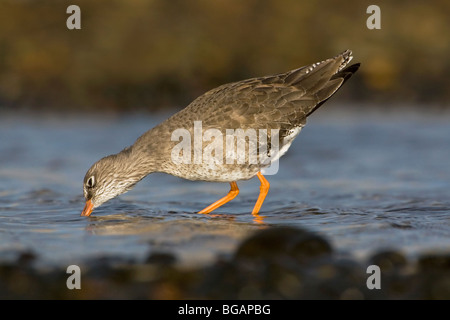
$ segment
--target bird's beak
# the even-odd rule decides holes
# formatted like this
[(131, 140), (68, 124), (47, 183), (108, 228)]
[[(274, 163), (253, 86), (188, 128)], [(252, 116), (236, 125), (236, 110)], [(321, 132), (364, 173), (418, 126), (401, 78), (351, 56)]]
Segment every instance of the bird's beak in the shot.
[(87, 200), (83, 210), (81, 214), (81, 216), (90, 216), (94, 208), (94, 206), (91, 200)]

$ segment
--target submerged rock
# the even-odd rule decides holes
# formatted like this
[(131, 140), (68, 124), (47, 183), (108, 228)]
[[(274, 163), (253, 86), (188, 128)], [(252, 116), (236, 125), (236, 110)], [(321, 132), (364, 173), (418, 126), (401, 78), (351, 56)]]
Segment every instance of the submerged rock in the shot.
[(177, 260), (176, 256), (170, 253), (166, 252), (155, 252), (151, 254), (150, 254), (146, 260), (144, 261), (147, 263), (152, 264), (169, 265), (173, 265)]
[(257, 232), (245, 240), (238, 248), (235, 254), (235, 259), (275, 259), (278, 257), (289, 256), (295, 259), (299, 262), (304, 262), (321, 256), (330, 254), (332, 251), (331, 245), (323, 238), (311, 232), (302, 229), (289, 227), (274, 227)]

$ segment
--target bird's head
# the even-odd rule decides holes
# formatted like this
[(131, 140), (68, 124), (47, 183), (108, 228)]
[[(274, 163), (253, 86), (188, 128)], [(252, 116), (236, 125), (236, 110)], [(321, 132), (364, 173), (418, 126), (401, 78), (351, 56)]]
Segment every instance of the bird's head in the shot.
[(83, 193), (86, 200), (86, 203), (81, 216), (90, 216), (94, 208), (99, 206), (109, 200), (129, 190), (142, 178), (135, 175), (135, 172), (130, 171), (126, 159), (118, 155), (111, 155), (101, 159), (92, 166), (87, 172), (84, 178), (83, 185)]

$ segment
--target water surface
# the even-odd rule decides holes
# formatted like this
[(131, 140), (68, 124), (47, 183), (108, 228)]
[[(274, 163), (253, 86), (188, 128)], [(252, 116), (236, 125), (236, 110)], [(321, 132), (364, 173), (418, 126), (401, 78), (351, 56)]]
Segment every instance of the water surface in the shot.
[(413, 258), (424, 252), (450, 252), (450, 130), (448, 113), (420, 113), (407, 109), (394, 112), (355, 112), (342, 106), (335, 106), (327, 112), (323, 109), (313, 115), (289, 151), (280, 161), (280, 170), (276, 175), (267, 177), (272, 186), (261, 211), (261, 219), (255, 220), (250, 213), (259, 193), (259, 181), (255, 179), (239, 182), (240, 193), (238, 197), (208, 216), (195, 213), (229, 192), (229, 184), (187, 181), (164, 174), (152, 174), (142, 181), (131, 191), (97, 208), (91, 217), (79, 217), (85, 201), (82, 196), (82, 180), (87, 169), (101, 157), (114, 153), (133, 143), (138, 136), (168, 116), (147, 114), (114, 116), (92, 115), (88, 119), (84, 116), (12, 115), (1, 114), (0, 126), (0, 262), (14, 260), (20, 252), (33, 252), (41, 265), (64, 266), (84, 263), (92, 258), (113, 256), (128, 259), (144, 260), (151, 252), (171, 252), (177, 255), (179, 264), (188, 266), (206, 263), (219, 255), (230, 255), (239, 242), (255, 230), (275, 225), (288, 225), (302, 227), (325, 236), (336, 250), (360, 258), (383, 248), (398, 249)]

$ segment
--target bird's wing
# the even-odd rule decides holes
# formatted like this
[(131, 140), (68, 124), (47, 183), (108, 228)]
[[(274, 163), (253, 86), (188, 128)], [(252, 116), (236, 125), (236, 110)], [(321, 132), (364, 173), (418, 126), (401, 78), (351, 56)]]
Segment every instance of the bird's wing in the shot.
[(250, 79), (223, 85), (208, 92), (199, 97), (183, 110), (172, 117), (175, 123), (192, 123), (192, 121), (202, 121), (203, 128), (227, 128), (280, 129), (280, 138), (289, 133), (293, 128), (305, 125), (307, 117), (338, 90), (341, 85), (358, 69), (359, 63), (344, 69), (352, 57), (351, 51), (347, 50), (335, 57), (281, 74)]

